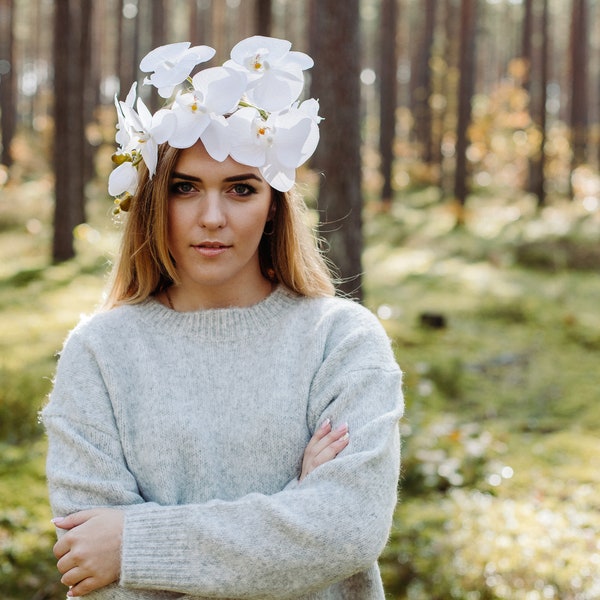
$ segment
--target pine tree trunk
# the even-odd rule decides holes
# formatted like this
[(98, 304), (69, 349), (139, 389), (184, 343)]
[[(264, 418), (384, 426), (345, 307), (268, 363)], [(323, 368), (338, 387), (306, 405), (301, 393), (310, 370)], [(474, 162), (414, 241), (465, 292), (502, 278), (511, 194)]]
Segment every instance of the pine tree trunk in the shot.
[(571, 46), (571, 112), (570, 116), (572, 148), (572, 170), (585, 163), (586, 159), (588, 121), (587, 116), (588, 107), (587, 96), (587, 85), (588, 69), (587, 65), (588, 55), (587, 42), (588, 38), (587, 31), (587, 23), (588, 13), (586, 0), (573, 0), (572, 11)]
[(0, 62), (0, 126), (2, 145), (0, 163), (10, 167), (13, 161), (11, 151), (11, 146), (16, 128), (16, 84), (13, 51), (14, 37), (14, 0), (0, 0), (0, 55), (4, 60)]
[[(459, 65), (460, 75), (456, 151), (456, 162), (454, 196), (460, 207), (464, 207), (469, 190), (468, 179), (468, 169), (466, 152), (468, 143), (468, 130), (471, 120), (471, 105), (474, 83), (475, 29), (476, 7), (476, 0), (461, 0), (461, 37)], [(462, 211), (459, 215), (459, 222), (462, 222)]]
[(320, 149), (314, 166), (321, 172), (318, 206), (321, 220), (321, 231), (328, 244), (328, 256), (338, 268), (342, 279), (340, 291), (361, 300), (362, 209), (360, 137), (360, 61), (359, 0), (346, 0), (342, 2), (315, 2), (312, 25), (317, 27), (311, 39), (318, 39), (317, 52), (313, 50), (315, 62), (312, 95), (320, 99), (322, 116)]
[[(79, 0), (56, 0), (54, 20), (54, 88), (55, 92), (54, 119), (55, 126), (53, 159), (55, 176), (55, 196), (54, 233), (52, 255), (54, 262), (60, 262), (72, 258), (75, 254), (73, 239), (73, 231), (75, 226), (85, 221), (84, 206), (84, 165), (85, 147), (83, 98), (85, 97), (85, 67), (83, 61), (77, 59), (80, 55), (81, 43), (89, 25), (83, 22), (86, 12), (81, 10), (83, 6)], [(61, 35), (65, 31), (69, 31), (72, 35)]]
[(383, 180), (383, 184), (381, 192), (381, 200), (384, 206), (390, 206), (393, 196), (393, 184), (392, 186), (395, 131), (396, 123), (395, 115), (397, 104), (397, 51), (396, 47), (397, 25), (397, 0), (382, 0), (380, 20), (381, 37), (380, 42), (380, 131), (379, 144), (381, 165), (380, 169)]
[(257, 35), (267, 36), (271, 36), (272, 10), (272, 4), (271, 0), (255, 0), (256, 4), (255, 11), (255, 31)]

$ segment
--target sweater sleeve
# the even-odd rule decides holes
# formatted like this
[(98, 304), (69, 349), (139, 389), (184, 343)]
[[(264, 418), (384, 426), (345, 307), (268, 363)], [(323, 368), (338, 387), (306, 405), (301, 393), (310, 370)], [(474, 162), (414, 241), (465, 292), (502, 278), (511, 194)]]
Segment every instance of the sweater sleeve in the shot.
[(104, 506), (127, 506), (144, 502), (139, 493), (135, 479), (128, 469), (124, 459), (118, 430), (112, 406), (101, 371), (93, 354), (75, 331), (69, 337), (60, 356), (50, 401), (42, 411), (41, 416), (48, 438), (48, 448), (46, 469), (51, 506), (54, 516), (64, 516), (80, 510)]
[[(47, 475), (51, 508), (54, 516), (65, 516), (77, 511), (97, 507), (118, 507), (127, 510), (130, 506), (143, 503), (134, 478), (127, 468), (123, 454), (111, 403), (104, 383), (104, 379), (93, 354), (75, 331), (68, 339), (61, 353), (50, 401), (42, 411), (41, 417), (48, 436)], [(180, 594), (159, 590), (128, 590), (114, 583), (85, 596), (91, 600), (163, 600), (186, 599)], [(63, 530), (57, 529), (58, 536), (64, 534)]]
[(401, 373), (393, 358), (388, 339), (374, 319), (335, 340), (313, 381), (308, 418), (312, 430), (327, 416), (335, 423), (349, 422), (350, 444), (338, 457), (316, 469), (298, 485), (292, 485), (273, 495), (250, 494), (233, 501), (214, 500), (200, 505), (166, 506), (136, 505), (126, 512), (123, 546), (121, 585), (130, 588), (166, 590), (211, 598), (294, 598), (328, 586), (373, 566), (387, 541), (396, 500), (400, 456), (398, 422), (402, 414)]

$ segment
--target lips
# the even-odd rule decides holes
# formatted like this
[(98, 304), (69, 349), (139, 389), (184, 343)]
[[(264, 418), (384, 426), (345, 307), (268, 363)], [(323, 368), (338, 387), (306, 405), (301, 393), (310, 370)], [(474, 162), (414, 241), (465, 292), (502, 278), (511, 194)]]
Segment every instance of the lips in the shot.
[(227, 251), (231, 246), (219, 241), (206, 241), (192, 246), (199, 254), (205, 257), (212, 257), (217, 256)]
[(230, 247), (230, 246), (224, 243), (217, 241), (206, 241), (195, 245), (195, 247), (206, 248), (225, 248)]

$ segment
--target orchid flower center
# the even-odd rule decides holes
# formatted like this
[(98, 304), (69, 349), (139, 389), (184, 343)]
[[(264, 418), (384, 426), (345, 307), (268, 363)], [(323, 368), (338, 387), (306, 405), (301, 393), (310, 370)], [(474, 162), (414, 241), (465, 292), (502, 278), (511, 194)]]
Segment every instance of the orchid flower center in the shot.
[(272, 145), (274, 140), (274, 131), (273, 127), (267, 125), (263, 122), (256, 125), (256, 133), (258, 140), (268, 145)]
[(246, 64), (249, 70), (256, 72), (261, 72), (269, 68), (269, 64), (267, 60), (265, 60), (265, 55), (264, 51), (259, 51), (252, 57), (248, 60)]

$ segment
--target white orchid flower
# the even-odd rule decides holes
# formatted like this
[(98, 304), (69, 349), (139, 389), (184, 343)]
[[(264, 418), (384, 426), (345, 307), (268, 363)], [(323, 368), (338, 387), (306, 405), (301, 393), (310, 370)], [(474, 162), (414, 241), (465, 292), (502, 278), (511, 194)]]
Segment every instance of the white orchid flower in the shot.
[(318, 138), (314, 131), (314, 120), (303, 110), (295, 107), (282, 113), (273, 113), (265, 120), (255, 108), (242, 108), (228, 118), (230, 136), (232, 145), (230, 154), (233, 159), (242, 164), (258, 167), (266, 181), (277, 190), (284, 192), (290, 190), (295, 181), (296, 168), (305, 162), (315, 149)]
[(118, 197), (125, 193), (128, 193), (134, 195), (137, 189), (138, 181), (138, 171), (131, 161), (127, 161), (118, 166), (110, 173), (108, 183), (108, 191), (111, 196)]
[(125, 103), (121, 103), (121, 108), (126, 120), (131, 127), (132, 143), (141, 154), (152, 178), (156, 169), (158, 149), (158, 144), (165, 143), (176, 127), (176, 118), (170, 109), (162, 109), (152, 115), (140, 97), (137, 101), (137, 113)]
[(240, 72), (222, 67), (214, 67), (202, 71), (192, 78), (193, 90), (186, 93), (182, 93), (177, 96), (172, 110), (177, 120), (175, 131), (169, 136), (168, 141), (171, 146), (178, 148), (186, 148), (192, 146), (198, 139), (202, 139), (210, 155), (217, 160), (224, 160), (228, 153), (227, 135), (220, 137), (218, 133), (227, 125), (222, 115), (235, 111), (246, 86), (247, 81), (245, 76)]
[[(124, 102), (115, 101), (118, 118), (116, 138), (118, 150), (112, 157), (117, 166), (109, 177), (109, 192), (115, 196), (135, 193), (138, 181), (138, 166), (143, 160), (152, 178), (156, 170), (159, 145), (165, 142), (176, 148), (188, 148), (201, 140), (210, 156), (219, 162), (230, 156), (241, 164), (257, 167), (270, 185), (281, 191), (288, 191), (294, 184), (296, 169), (313, 154), (319, 139), (319, 104), (315, 99), (298, 102), (304, 83), (303, 71), (313, 66), (313, 60), (304, 53), (291, 51), (291, 42), (282, 39), (254, 36), (237, 44), (231, 51), (231, 57), (223, 66), (204, 69), (190, 79), (190, 74), (196, 65), (213, 57), (216, 51), (208, 46), (191, 47), (189, 42), (164, 45), (148, 53), (141, 62), (140, 68), (149, 75), (143, 82), (156, 86), (162, 98), (170, 98), (178, 90), (171, 107), (160, 109), (153, 116), (141, 99), (136, 99), (137, 86), (133, 84)], [(123, 198), (120, 207), (124, 211), (129, 198)], [(187, 79), (192, 87), (182, 85)]]
[(153, 74), (145, 78), (144, 83), (154, 85), (158, 90), (159, 95), (164, 98), (169, 98), (172, 94), (175, 87), (187, 79), (193, 69), (197, 64), (208, 61), (214, 56), (216, 51), (208, 46), (197, 46), (190, 48), (190, 42), (180, 42), (161, 46), (148, 53), (142, 60), (140, 64), (140, 71)]
[(231, 52), (231, 60), (227, 61), (224, 66), (240, 69), (247, 73), (249, 78), (249, 85), (246, 93), (249, 100), (254, 104), (269, 112), (279, 111), (285, 109), (298, 99), (304, 86), (304, 79), (303, 70), (313, 67), (313, 61), (309, 56), (301, 52), (290, 51), (291, 43), (285, 40), (260, 36), (253, 36), (236, 44)]
[[(120, 105), (121, 105), (115, 94), (115, 100), (114, 100), (117, 113), (117, 117), (118, 121), (117, 126), (117, 132), (115, 136), (115, 140), (119, 146), (119, 151), (124, 151), (129, 146), (131, 139), (130, 125), (127, 121)], [(131, 108), (134, 106), (136, 97), (137, 83), (134, 81), (128, 93), (124, 104)]]

